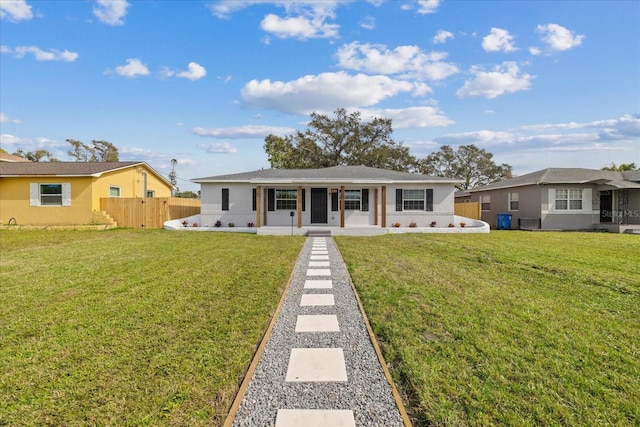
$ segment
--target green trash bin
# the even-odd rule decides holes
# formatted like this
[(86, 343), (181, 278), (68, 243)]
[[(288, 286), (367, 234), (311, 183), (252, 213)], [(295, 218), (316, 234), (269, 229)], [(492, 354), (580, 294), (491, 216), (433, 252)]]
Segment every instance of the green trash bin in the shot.
[(498, 214), (497, 217), (497, 229), (500, 230), (509, 230), (511, 229), (511, 225), (512, 215), (510, 214)]

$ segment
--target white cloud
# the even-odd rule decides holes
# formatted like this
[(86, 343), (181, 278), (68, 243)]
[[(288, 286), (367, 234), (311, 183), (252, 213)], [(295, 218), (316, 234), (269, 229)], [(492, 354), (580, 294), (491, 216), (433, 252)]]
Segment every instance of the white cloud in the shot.
[(15, 119), (11, 118), (4, 113), (2, 112), (0, 112), (0, 123), (11, 123), (18, 124), (22, 122), (18, 119)]
[(186, 78), (192, 81), (198, 80), (202, 78), (206, 75), (206, 69), (200, 65), (194, 62), (190, 62), (188, 65), (188, 71), (184, 71), (176, 74), (177, 76), (182, 78)]
[(436, 52), (426, 53), (417, 46), (411, 45), (395, 47), (392, 51), (383, 45), (373, 44), (362, 44), (358, 42), (352, 42), (341, 47), (337, 52), (338, 66), (343, 68), (372, 73), (395, 74), (402, 78), (409, 78), (435, 80), (441, 80), (451, 75), (458, 73), (459, 69), (455, 65), (443, 61), (448, 55), (444, 52)]
[(196, 127), (191, 130), (197, 135), (205, 137), (219, 138), (236, 139), (262, 139), (270, 134), (282, 136), (294, 133), (296, 129), (290, 128), (267, 126), (247, 125), (247, 126), (223, 128), (210, 128)]
[(269, 14), (261, 21), (261, 28), (265, 31), (274, 35), (279, 38), (297, 38), (303, 40), (311, 38), (334, 38), (338, 36), (339, 25), (335, 24), (330, 24), (325, 22), (323, 17), (313, 17), (311, 18), (302, 16), (281, 18), (273, 14)]
[(61, 51), (54, 49), (47, 51), (45, 51), (36, 46), (18, 46), (14, 49), (12, 49), (7, 46), (2, 46), (1, 53), (13, 53), (16, 58), (23, 58), (28, 54), (32, 54), (37, 61), (54, 61), (73, 62), (80, 57), (78, 53), (67, 50)]
[(360, 23), (360, 27), (361, 27), (367, 30), (372, 30), (376, 28), (376, 21), (374, 17), (370, 16), (365, 16), (361, 22)]
[(124, 25), (124, 18), (127, 13), (127, 8), (131, 6), (126, 0), (96, 0), (96, 4), (93, 9), (94, 15), (102, 22), (109, 25)]
[(175, 77), (184, 78), (188, 79), (192, 81), (198, 80), (206, 76), (206, 69), (200, 65), (194, 62), (190, 62), (188, 65), (188, 70), (179, 72), (171, 69), (167, 67), (163, 67), (163, 68), (160, 72), (160, 78), (168, 78)]
[(576, 35), (568, 29), (557, 24), (547, 24), (545, 25), (538, 25), (536, 31), (542, 35), (541, 40), (546, 43), (551, 50), (556, 51), (564, 51), (580, 45), (585, 37), (584, 35)]
[(0, 134), (0, 143), (4, 146), (11, 145), (15, 145), (20, 144), (22, 140), (20, 138), (10, 134)]
[(125, 77), (132, 78), (134, 77), (148, 75), (150, 72), (146, 65), (142, 63), (139, 59), (130, 58), (126, 60), (127, 64), (125, 65), (115, 67), (115, 72), (120, 75)]
[(542, 50), (540, 48), (536, 47), (530, 47), (529, 50), (530, 54), (536, 56), (541, 54), (542, 52)]
[(16, 22), (24, 20), (28, 20), (32, 19), (33, 15), (31, 8), (26, 2), (26, 0), (2, 0), (0, 3), (0, 19), (5, 19), (12, 22)]
[(433, 39), (433, 43), (436, 44), (440, 44), (444, 43), (449, 39), (455, 38), (453, 37), (455, 36), (451, 32), (443, 30), (439, 30), (436, 34)]
[(518, 129), (525, 131), (543, 132), (548, 131), (565, 131), (589, 129), (594, 129), (605, 139), (636, 138), (640, 138), (640, 114), (629, 114), (616, 119), (611, 119), (580, 123), (574, 122), (554, 124), (543, 124), (523, 126)]
[(402, 109), (384, 109), (376, 110), (374, 109), (362, 110), (362, 116), (372, 116), (392, 119), (393, 129), (418, 128), (441, 127), (456, 123), (447, 117), (435, 107), (411, 107)]
[(435, 12), (438, 7), (440, 3), (440, 0), (418, 0), (418, 13), (423, 14), (430, 14)]
[(302, 114), (308, 114), (313, 111), (332, 111), (339, 106), (344, 108), (369, 106), (376, 104), (384, 99), (402, 92), (409, 92), (416, 88), (413, 84), (383, 76), (352, 75), (342, 72), (335, 73), (324, 73), (317, 75), (308, 75), (292, 81), (287, 82), (266, 80), (253, 80), (247, 83), (241, 91), (241, 95), (246, 104), (252, 106), (269, 108), (289, 113)]
[(513, 62), (505, 62), (501, 65), (496, 65), (492, 71), (486, 71), (481, 67), (477, 66), (471, 67), (471, 72), (474, 76), (473, 79), (465, 81), (464, 86), (457, 91), (456, 95), (460, 98), (476, 96), (482, 96), (490, 99), (507, 93), (511, 93), (523, 90), (529, 90), (531, 86), (531, 80), (536, 77), (525, 73), (521, 73), (517, 64)]
[(198, 148), (208, 153), (213, 154), (233, 154), (237, 153), (237, 149), (229, 144), (228, 142), (218, 142), (220, 143), (200, 144), (199, 143)]
[(512, 52), (517, 50), (513, 43), (513, 36), (506, 30), (493, 27), (491, 30), (490, 34), (484, 37), (482, 42), (482, 46), (485, 51), (490, 52), (496, 52), (500, 51), (507, 52)]

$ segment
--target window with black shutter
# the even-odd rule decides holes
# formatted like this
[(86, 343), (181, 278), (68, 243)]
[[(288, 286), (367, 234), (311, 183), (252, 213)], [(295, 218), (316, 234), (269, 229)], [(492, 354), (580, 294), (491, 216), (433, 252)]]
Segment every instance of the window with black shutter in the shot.
[(369, 211), (369, 190), (367, 189), (362, 189), (361, 192), (361, 210), (364, 211)]
[(426, 211), (433, 211), (433, 189), (426, 189)]
[(333, 189), (331, 193), (331, 211), (337, 212), (339, 209), (339, 194), (337, 189)]
[(253, 188), (252, 191), (252, 210), (255, 211), (256, 211), (257, 207), (257, 192), (256, 188)]
[(229, 209), (229, 189), (227, 188), (223, 188), (222, 191), (222, 210), (224, 211), (228, 211)]
[(401, 189), (396, 189), (396, 211), (402, 211), (403, 209), (403, 190)]
[(273, 189), (268, 189), (267, 200), (267, 210), (270, 211), (275, 211), (275, 190)]

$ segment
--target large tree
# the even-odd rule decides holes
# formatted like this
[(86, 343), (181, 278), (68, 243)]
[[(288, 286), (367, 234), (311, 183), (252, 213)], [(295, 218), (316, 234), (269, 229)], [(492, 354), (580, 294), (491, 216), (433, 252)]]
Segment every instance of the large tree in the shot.
[(16, 152), (13, 153), (13, 155), (24, 158), (32, 162), (56, 162), (59, 160), (52, 156), (52, 155), (49, 151), (42, 149), (31, 152), (24, 152), (22, 148), (19, 147)]
[(460, 146), (456, 152), (450, 145), (443, 145), (439, 151), (432, 153), (418, 163), (418, 171), (424, 174), (462, 179), (464, 182), (458, 185), (459, 189), (465, 190), (484, 185), (504, 179), (512, 177), (512, 167), (507, 164), (497, 165), (493, 160), (493, 154), (472, 144)]
[(616, 165), (613, 161), (610, 166), (604, 167), (600, 170), (615, 171), (627, 171), (636, 170), (637, 168), (635, 164), (636, 163), (621, 163), (620, 165)]
[(408, 147), (392, 139), (392, 120), (384, 118), (374, 118), (369, 121), (363, 121), (359, 111), (348, 114), (344, 108), (335, 110), (333, 118), (315, 112), (310, 115), (311, 119), (305, 132), (298, 131), (292, 135), (284, 136), (268, 135), (265, 139), (264, 149), (268, 156), (271, 167), (284, 169), (299, 168), (316, 168), (340, 165), (361, 165), (395, 170), (408, 171), (415, 168), (416, 160), (410, 153)]
[(119, 162), (119, 157), (118, 150), (111, 142), (100, 140), (92, 140), (90, 146), (80, 141), (71, 139), (66, 140), (72, 147), (66, 154), (78, 162)]

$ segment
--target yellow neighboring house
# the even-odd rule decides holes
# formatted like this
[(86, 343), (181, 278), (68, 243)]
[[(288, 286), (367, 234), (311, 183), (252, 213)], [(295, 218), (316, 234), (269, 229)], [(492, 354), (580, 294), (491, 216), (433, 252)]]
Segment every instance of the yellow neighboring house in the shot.
[(79, 225), (96, 223), (96, 215), (100, 210), (100, 199), (112, 197), (134, 198), (157, 197), (171, 197), (173, 185), (145, 162), (20, 162), (0, 161), (0, 224), (39, 225)]

